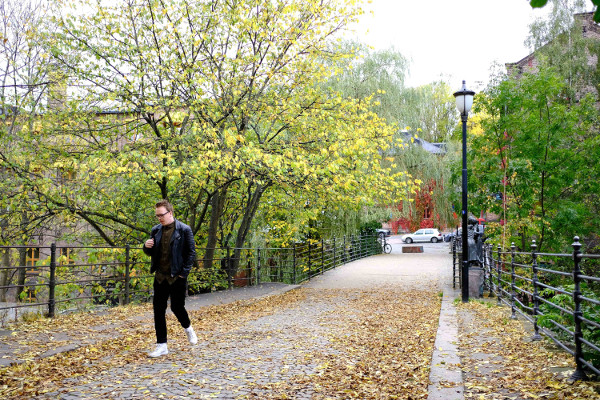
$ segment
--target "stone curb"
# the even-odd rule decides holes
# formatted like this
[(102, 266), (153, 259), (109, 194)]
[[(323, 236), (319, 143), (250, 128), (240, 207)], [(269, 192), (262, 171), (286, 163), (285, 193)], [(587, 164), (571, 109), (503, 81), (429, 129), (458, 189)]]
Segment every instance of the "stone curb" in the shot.
[(460, 358), (458, 354), (458, 319), (456, 307), (453, 303), (459, 293), (449, 286), (444, 286), (442, 302), (440, 313), (438, 330), (436, 336), (430, 371), (430, 384), (428, 390), (428, 400), (464, 400), (464, 385), (462, 375), (462, 371)]

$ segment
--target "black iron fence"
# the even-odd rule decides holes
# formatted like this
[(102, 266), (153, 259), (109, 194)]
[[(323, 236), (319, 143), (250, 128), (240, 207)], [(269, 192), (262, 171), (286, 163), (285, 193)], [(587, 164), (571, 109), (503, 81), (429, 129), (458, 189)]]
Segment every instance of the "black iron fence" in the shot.
[[(579, 238), (575, 237), (572, 246), (572, 253), (540, 253), (534, 240), (531, 245), (531, 252), (517, 251), (514, 243), (509, 250), (502, 250), (500, 246), (494, 249), (491, 245), (485, 245), (483, 268), (483, 288), (489, 291), (490, 296), (496, 296), (498, 304), (507, 304), (511, 309), (511, 318), (517, 318), (517, 313), (530, 322), (534, 328), (533, 340), (540, 340), (543, 335), (574, 357), (576, 368), (570, 379), (586, 379), (586, 372), (600, 375), (600, 255), (582, 253)], [(462, 284), (460, 277), (460, 264), (461, 252), (453, 245), (453, 260), (454, 280)]]
[(453, 259), (452, 258), (453, 280), (453, 288), (456, 289), (456, 286), (462, 287), (462, 277), (461, 273), (462, 259), (462, 245), (461, 240), (459, 240), (458, 236), (454, 236), (450, 242)]
[[(53, 318), (57, 313), (106, 305), (110, 306), (148, 301), (152, 294), (152, 283), (153, 277), (150, 273), (149, 257), (144, 254), (140, 246), (106, 247), (67, 246), (52, 244), (48, 246), (0, 246), (0, 325), (29, 313), (43, 314)], [(316, 241), (310, 240), (284, 248), (216, 248), (212, 260), (200, 259), (188, 278), (188, 291), (190, 295), (215, 291), (234, 287), (255, 285), (266, 282), (278, 282), (292, 284), (301, 283), (340, 265), (362, 258), (381, 253), (382, 248), (375, 235), (363, 235)], [(207, 250), (198, 248), (197, 253), (201, 257)]]

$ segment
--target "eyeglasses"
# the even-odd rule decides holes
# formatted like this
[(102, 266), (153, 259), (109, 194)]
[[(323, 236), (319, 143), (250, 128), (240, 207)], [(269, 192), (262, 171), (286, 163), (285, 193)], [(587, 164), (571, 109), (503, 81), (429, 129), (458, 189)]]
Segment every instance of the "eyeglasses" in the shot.
[(162, 214), (156, 214), (156, 217), (159, 219), (163, 218), (164, 216), (170, 212), (171, 211), (168, 211)]

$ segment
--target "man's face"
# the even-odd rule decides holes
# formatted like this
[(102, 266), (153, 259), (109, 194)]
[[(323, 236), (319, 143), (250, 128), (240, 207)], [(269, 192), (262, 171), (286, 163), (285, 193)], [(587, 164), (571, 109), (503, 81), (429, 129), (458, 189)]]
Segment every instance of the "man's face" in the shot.
[(155, 214), (161, 224), (164, 226), (171, 224), (174, 220), (174, 218), (172, 212), (168, 212), (165, 207), (162, 206), (155, 209)]

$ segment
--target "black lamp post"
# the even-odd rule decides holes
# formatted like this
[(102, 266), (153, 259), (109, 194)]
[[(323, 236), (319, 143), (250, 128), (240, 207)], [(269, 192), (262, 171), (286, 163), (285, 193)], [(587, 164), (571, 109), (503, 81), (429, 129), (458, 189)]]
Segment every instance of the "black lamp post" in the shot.
[(467, 151), (467, 141), (466, 139), (468, 114), (472, 106), (475, 92), (467, 89), (464, 79), (462, 82), (462, 89), (454, 93), (456, 101), (456, 105), (461, 115), (462, 125), (462, 236), (462, 258), (463, 262), (462, 267), (462, 302), (469, 302), (468, 272), (469, 274), (468, 247), (467, 216), (467, 161), (466, 157)]

